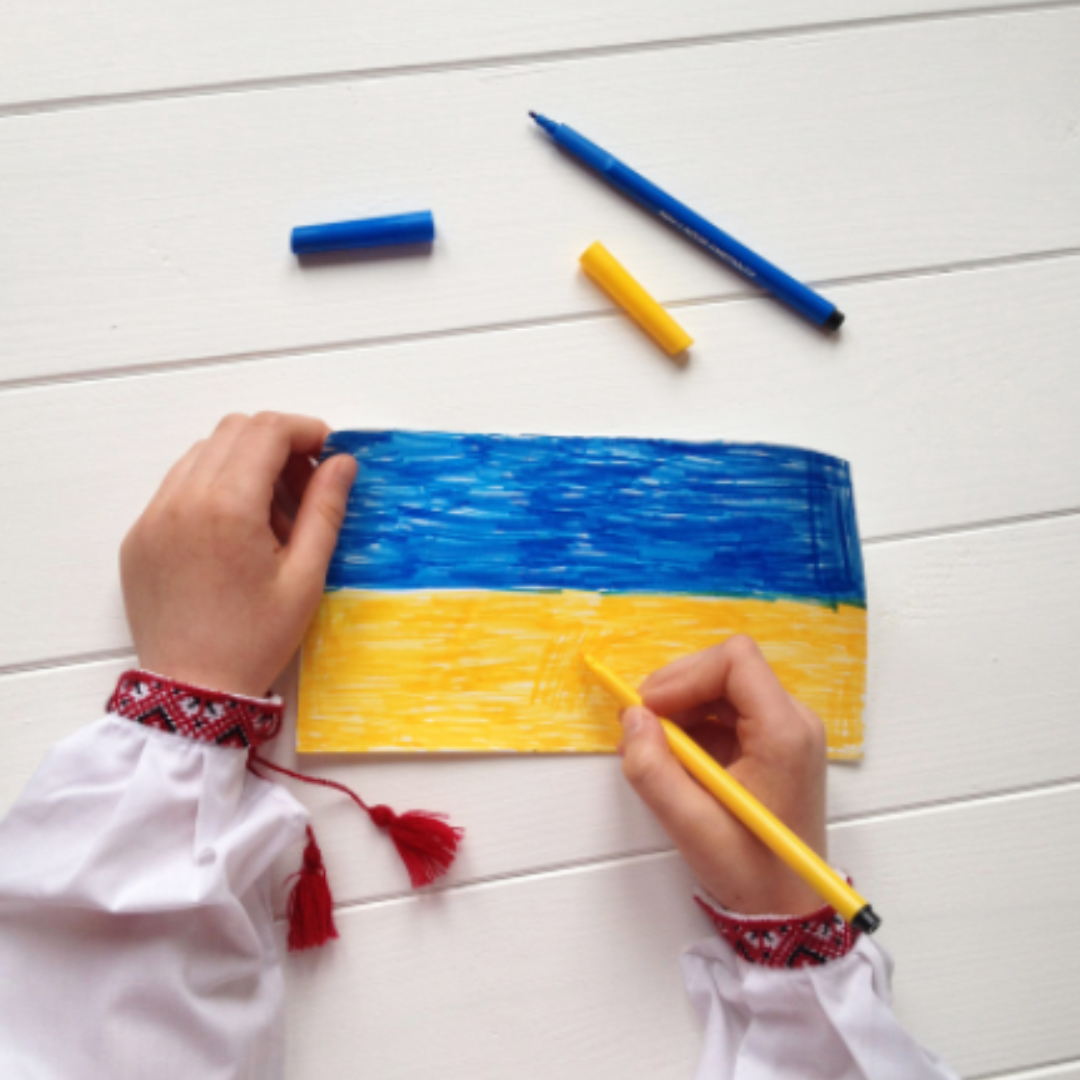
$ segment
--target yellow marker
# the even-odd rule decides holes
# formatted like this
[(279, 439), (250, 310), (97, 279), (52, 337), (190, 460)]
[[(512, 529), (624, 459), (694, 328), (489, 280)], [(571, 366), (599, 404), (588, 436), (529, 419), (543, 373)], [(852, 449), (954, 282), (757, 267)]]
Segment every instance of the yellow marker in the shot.
[(580, 262), (585, 273), (594, 281), (648, 333), (670, 357), (687, 350), (694, 340), (600, 243), (596, 242), (581, 255)]
[[(660, 720), (673, 753), (687, 771), (723, 805), (854, 927), (869, 934), (880, 926), (880, 920), (867, 901), (808, 846), (781, 822), (680, 728), (668, 720)], [(605, 666), (587, 654), (583, 654), (583, 661), (606, 689), (625, 707), (643, 704), (641, 697)]]

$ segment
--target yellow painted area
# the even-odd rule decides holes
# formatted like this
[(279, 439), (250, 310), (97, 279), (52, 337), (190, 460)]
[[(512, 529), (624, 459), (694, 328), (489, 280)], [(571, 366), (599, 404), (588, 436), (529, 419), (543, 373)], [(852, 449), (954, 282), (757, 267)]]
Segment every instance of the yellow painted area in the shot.
[(613, 595), (582, 592), (523, 593), (464, 590), (389, 592), (343, 590), (325, 594), (304, 641), (301, 669), (298, 742), (300, 752), (431, 751), (612, 752), (621, 735), (612, 698), (585, 671), (579, 655), (587, 650), (635, 685), (652, 671), (675, 658), (745, 632), (756, 639), (787, 689), (816, 710), (827, 725), (831, 758), (860, 758), (866, 665), (866, 611), (852, 606), (829, 607), (805, 603), (689, 596)]

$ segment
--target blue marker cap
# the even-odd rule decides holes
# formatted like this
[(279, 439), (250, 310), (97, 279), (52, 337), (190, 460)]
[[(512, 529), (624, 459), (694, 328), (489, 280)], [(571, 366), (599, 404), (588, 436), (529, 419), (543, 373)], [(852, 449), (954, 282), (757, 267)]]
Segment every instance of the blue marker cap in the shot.
[(431, 211), (421, 212), (295, 228), (291, 236), (292, 253), (299, 255), (342, 250), (371, 248), (395, 245), (430, 243), (434, 238), (434, 221)]

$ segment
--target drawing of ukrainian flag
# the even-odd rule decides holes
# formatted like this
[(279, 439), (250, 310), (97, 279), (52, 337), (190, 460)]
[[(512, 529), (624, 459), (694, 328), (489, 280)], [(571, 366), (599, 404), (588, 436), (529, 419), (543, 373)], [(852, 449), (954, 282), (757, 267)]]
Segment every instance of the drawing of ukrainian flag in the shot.
[(614, 438), (519, 437), (390, 431), (334, 433), (324, 453), (350, 452), (361, 465), (320, 608), (306, 635), (302, 653), (298, 741), (301, 752), (406, 751), (598, 752), (614, 750), (620, 735), (613, 701), (584, 673), (579, 654), (589, 650), (633, 684), (674, 658), (744, 632), (756, 638), (786, 687), (823, 716), (833, 758), (861, 757), (866, 661), (865, 585), (848, 464), (817, 452), (768, 445)]

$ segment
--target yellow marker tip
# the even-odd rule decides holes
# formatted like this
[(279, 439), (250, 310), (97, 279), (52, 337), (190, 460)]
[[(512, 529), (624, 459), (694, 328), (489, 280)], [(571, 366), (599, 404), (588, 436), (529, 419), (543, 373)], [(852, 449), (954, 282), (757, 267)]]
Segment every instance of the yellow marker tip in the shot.
[(642, 699), (634, 690), (607, 667), (589, 654), (582, 652), (581, 657), (596, 678), (620, 703), (622, 707), (629, 707), (642, 704)]

